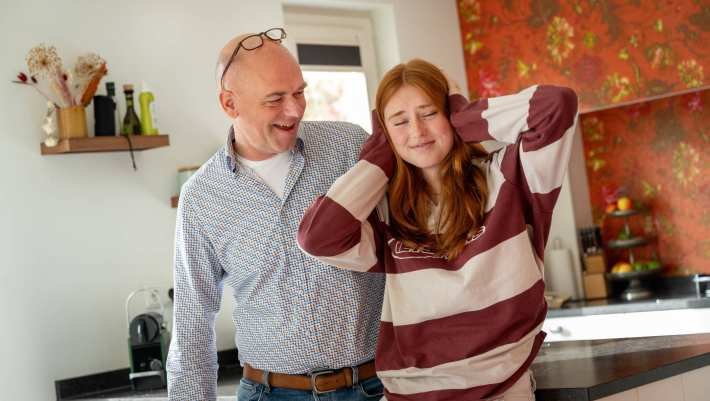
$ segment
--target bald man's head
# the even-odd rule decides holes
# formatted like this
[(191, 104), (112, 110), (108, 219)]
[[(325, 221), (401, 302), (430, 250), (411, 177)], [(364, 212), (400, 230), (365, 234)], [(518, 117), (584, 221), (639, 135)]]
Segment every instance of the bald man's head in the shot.
[(305, 84), (299, 64), (286, 48), (278, 42), (261, 35), (263, 43), (260, 47), (255, 47), (259, 42), (249, 44), (250, 50), (240, 47), (233, 61), (229, 62), (238, 44), (250, 35), (239, 35), (228, 42), (220, 52), (217, 63), (216, 74), (220, 104), (233, 123), (237, 153), (250, 160), (263, 160), (285, 151), (292, 147), (296, 140), (299, 124), (303, 116), (306, 105), (304, 93)]
[[(254, 33), (245, 33), (234, 38), (227, 42), (227, 44), (223, 47), (219, 53), (217, 60), (215, 71), (215, 77), (217, 85), (218, 90), (221, 89), (222, 82), (222, 76), (227, 65), (236, 47), (243, 39), (247, 37), (256, 34)], [(235, 57), (235, 60), (232, 61), (232, 64), (238, 64), (238, 60), (240, 55), (242, 55), (240, 51)]]
[[(239, 70), (248, 74), (248, 68), (263, 68), (263, 66), (273, 62), (298, 64), (296, 60), (286, 48), (278, 41), (271, 40), (263, 34), (261, 36), (263, 43), (261, 47), (250, 50), (246, 50), (243, 43), (246, 38), (257, 35), (256, 33), (246, 33), (237, 36), (229, 41), (225, 45), (219, 53), (215, 70), (215, 77), (218, 89), (227, 89), (227, 80), (236, 85), (235, 76), (238, 78), (243, 75), (242, 73), (236, 74), (230, 72)], [(243, 47), (239, 49), (232, 59), (235, 49), (240, 43)], [(247, 43), (251, 40), (247, 38)], [(224, 70), (227, 69), (226, 75)]]

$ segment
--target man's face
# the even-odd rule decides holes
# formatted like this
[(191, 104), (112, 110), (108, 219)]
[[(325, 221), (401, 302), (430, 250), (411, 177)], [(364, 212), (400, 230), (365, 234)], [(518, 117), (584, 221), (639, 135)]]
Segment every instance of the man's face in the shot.
[(276, 44), (266, 44), (261, 48), (255, 50), (253, 54), (244, 54), (243, 62), (233, 66), (229, 69), (225, 87), (234, 102), (235, 116), (235, 134), (238, 154), (250, 160), (263, 160), (288, 150), (295, 144), (299, 124), (305, 111), (306, 103), (304, 96), (305, 83), (299, 65), (282, 49), (275, 48)]

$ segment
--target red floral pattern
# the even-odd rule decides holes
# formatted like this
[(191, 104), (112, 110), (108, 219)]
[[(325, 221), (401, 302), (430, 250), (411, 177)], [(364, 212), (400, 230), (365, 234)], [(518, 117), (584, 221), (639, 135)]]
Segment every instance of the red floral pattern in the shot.
[[(581, 122), (591, 200), (595, 220), (602, 225), (604, 240), (615, 238), (620, 232), (622, 220), (604, 217), (605, 193), (622, 186), (639, 207), (648, 209), (653, 230), (657, 233), (657, 255), (669, 271), (674, 270), (679, 273), (703, 272), (710, 273), (710, 113), (707, 109), (710, 101), (710, 90), (582, 115)], [(634, 232), (643, 233), (646, 229), (644, 216), (632, 219)], [(610, 262), (615, 262), (614, 257), (625, 258), (625, 254), (612, 254)], [(652, 258), (650, 246), (643, 257)]]
[(616, 103), (626, 103), (658, 95), (679, 92), (708, 85), (710, 55), (707, 44), (710, 40), (710, 3), (697, 0), (572, 0), (503, 0), (499, 1), (459, 0), (458, 5), (470, 93), (472, 98), (485, 97), (515, 92), (534, 83), (560, 84), (574, 88), (579, 93), (581, 112), (597, 109)]

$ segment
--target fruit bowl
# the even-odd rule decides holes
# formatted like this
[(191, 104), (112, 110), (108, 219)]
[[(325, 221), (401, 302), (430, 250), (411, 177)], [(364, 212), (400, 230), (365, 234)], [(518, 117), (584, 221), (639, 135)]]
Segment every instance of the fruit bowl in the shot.
[(626, 217), (638, 214), (641, 212), (638, 210), (633, 209), (619, 210), (617, 209), (615, 210), (607, 213), (610, 215), (614, 217)]
[(626, 239), (621, 239), (609, 240), (607, 243), (608, 247), (614, 249), (623, 249), (627, 248), (636, 247), (647, 244), (650, 238), (638, 236), (640, 237), (633, 237)]
[(663, 269), (659, 268), (655, 268), (653, 269), (647, 269), (635, 271), (625, 272), (611, 272), (606, 274), (609, 279), (615, 281), (619, 281), (648, 278), (657, 275)]
[(642, 281), (657, 275), (662, 271), (661, 266), (655, 268), (625, 272), (619, 272), (607, 273), (606, 276), (610, 281), (630, 281), (627, 287), (620, 295), (622, 299), (630, 301), (635, 300), (649, 298), (652, 296), (652, 292), (643, 286)]

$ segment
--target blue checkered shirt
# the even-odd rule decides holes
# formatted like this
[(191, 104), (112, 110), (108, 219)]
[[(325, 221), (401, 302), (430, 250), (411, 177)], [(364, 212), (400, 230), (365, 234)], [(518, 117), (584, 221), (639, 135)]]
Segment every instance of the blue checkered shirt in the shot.
[(291, 164), (285, 184), (283, 199), (279, 198), (254, 172), (238, 163), (231, 145), (235, 139), (231, 130), (226, 145), (205, 163), (182, 188), (176, 224), (174, 279), (174, 327), (167, 365), (170, 400), (214, 400), (216, 396), (217, 364), (214, 318), (220, 307), (223, 284), (232, 286), (235, 300), (233, 318), (236, 328), (235, 339), (241, 363), (248, 363), (254, 367), (280, 373), (301, 374), (320, 368), (337, 368), (356, 365), (374, 358), (376, 340), (384, 287), (384, 277), (378, 274), (350, 272), (325, 265), (303, 254), (296, 244), (297, 229), (303, 213), (317, 195), (325, 193), (333, 182), (354, 164), (367, 133), (358, 126), (341, 122), (305, 122), (300, 123), (299, 136), (291, 153)]

